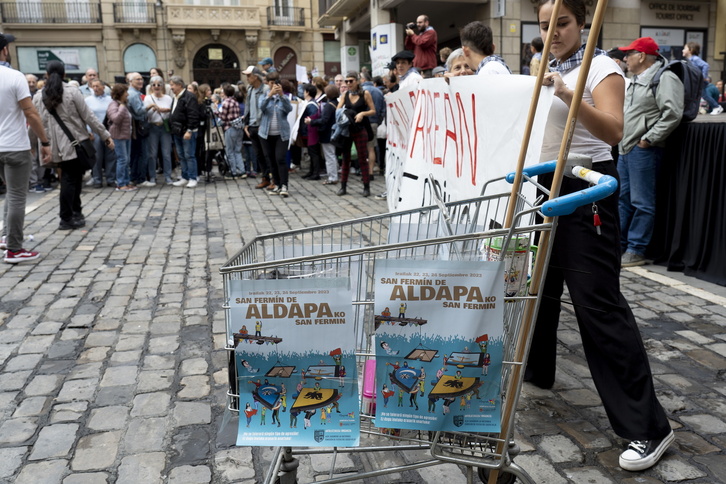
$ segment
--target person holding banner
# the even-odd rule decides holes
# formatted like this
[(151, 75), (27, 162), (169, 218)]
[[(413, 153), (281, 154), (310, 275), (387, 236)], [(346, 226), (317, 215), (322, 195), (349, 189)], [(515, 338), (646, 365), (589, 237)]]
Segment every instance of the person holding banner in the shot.
[[(595, 204), (579, 207), (573, 214), (559, 217), (556, 235), (553, 240), (550, 258), (524, 379), (542, 388), (551, 388), (555, 381), (557, 334), (563, 284), (567, 285), (576, 316), (586, 357), (593, 379), (614, 432), (632, 442), (619, 458), (620, 468), (631, 471), (643, 470), (655, 465), (674, 439), (667, 417), (656, 396), (647, 354), (635, 318), (620, 290), (620, 236), (618, 206), (618, 191)], [(617, 178), (618, 174), (611, 155), (611, 147), (619, 142), (623, 134), (624, 115), (623, 108), (625, 90), (622, 71), (610, 57), (597, 52), (585, 81), (585, 89), (572, 139), (571, 152), (592, 157), (594, 170)], [(542, 151), (542, 161), (557, 158), (585, 50), (581, 37), (586, 22), (586, 6), (584, 0), (564, 0), (555, 27), (549, 24), (555, 0), (540, 0), (538, 7), (539, 25), (543, 39), (551, 27), (555, 29), (551, 52), (555, 56), (544, 79), (544, 86), (552, 86), (555, 95), (548, 119)], [(586, 181), (564, 177), (559, 195), (576, 192), (590, 186)], [(539, 182), (548, 188), (553, 180), (551, 175), (539, 177)], [(597, 212), (602, 223), (598, 231), (592, 212)]]
[(341, 187), (336, 194), (340, 196), (347, 194), (347, 182), (350, 170), (352, 144), (355, 143), (358, 156), (358, 161), (364, 187), (362, 194), (365, 198), (370, 196), (367, 142), (374, 137), (368, 117), (375, 115), (376, 111), (371, 94), (360, 86), (358, 74), (356, 71), (349, 71), (344, 82), (349, 89), (339, 100), (338, 109), (345, 109), (352, 119), (349, 125), (350, 137), (345, 139), (342, 151), (343, 157), (341, 179)]

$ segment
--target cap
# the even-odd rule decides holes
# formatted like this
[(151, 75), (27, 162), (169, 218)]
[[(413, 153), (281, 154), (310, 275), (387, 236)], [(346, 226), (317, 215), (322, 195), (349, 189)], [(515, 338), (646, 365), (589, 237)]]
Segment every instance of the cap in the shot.
[(256, 76), (264, 77), (265, 75), (263, 71), (262, 71), (258, 68), (252, 65), (249, 65), (242, 73), (246, 75), (253, 74), (258, 75)]
[(617, 59), (621, 61), (624, 61), (625, 56), (625, 52), (616, 47), (607, 51), (607, 55), (613, 59)]
[(0, 49), (1, 49), (5, 47), (10, 43), (15, 41), (16, 40), (15, 36), (14, 36), (10, 34), (4, 34), (0, 33)]
[(636, 51), (644, 53), (647, 55), (658, 55), (659, 47), (653, 38), (649, 37), (643, 37), (635, 40), (628, 46), (624, 47), (620, 47), (619, 50), (624, 51)]
[(435, 76), (440, 73), (445, 73), (446, 71), (446, 69), (445, 68), (441, 66), (437, 66), (432, 69), (432, 75)]
[(267, 57), (268, 58), (264, 58), (257, 64), (262, 65), (271, 65), (273, 64), (273, 60), (271, 58)]
[(401, 60), (406, 60), (411, 61), (413, 60), (415, 56), (413, 52), (408, 50), (404, 50), (397, 53), (392, 57), (392, 61)]

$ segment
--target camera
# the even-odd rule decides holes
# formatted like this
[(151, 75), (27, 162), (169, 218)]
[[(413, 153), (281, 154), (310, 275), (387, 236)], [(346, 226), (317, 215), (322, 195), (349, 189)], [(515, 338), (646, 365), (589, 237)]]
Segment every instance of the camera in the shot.
[(412, 22), (406, 24), (406, 28), (414, 31), (415, 33), (417, 27), (416, 23)]

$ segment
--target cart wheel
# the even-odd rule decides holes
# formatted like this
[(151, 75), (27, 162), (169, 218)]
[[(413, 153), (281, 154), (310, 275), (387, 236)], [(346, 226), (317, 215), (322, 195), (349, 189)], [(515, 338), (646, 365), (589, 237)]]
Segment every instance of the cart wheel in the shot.
[[(516, 481), (516, 475), (507, 472), (500, 471), (497, 479), (497, 484), (514, 484)], [(490, 469), (480, 467), (477, 471), (478, 475), (480, 479), (484, 484), (488, 484), (489, 481)]]

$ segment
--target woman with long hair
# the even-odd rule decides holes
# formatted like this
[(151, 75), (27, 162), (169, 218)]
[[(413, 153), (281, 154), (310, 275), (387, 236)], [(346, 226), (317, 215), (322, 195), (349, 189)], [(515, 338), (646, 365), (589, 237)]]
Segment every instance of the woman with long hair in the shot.
[(110, 123), (109, 130), (114, 140), (116, 157), (117, 157), (116, 172), (116, 182), (117, 186), (116, 191), (125, 192), (136, 190), (136, 186), (130, 185), (130, 152), (132, 128), (132, 118), (127, 104), (128, 98), (128, 86), (125, 84), (115, 84), (111, 91), (111, 96), (112, 100), (107, 110), (107, 117)]
[(53, 161), (61, 167), (60, 210), (60, 219), (59, 230), (70, 230), (85, 226), (85, 218), (82, 212), (81, 200), (82, 180), (86, 169), (80, 162), (74, 145), (53, 115), (54, 112), (79, 144), (89, 138), (88, 126), (101, 137), (110, 149), (114, 149), (114, 143), (110, 134), (96, 117), (86, 103), (80, 91), (64, 82), (65, 66), (61, 61), (50, 61), (47, 65), (47, 80), (41, 96), (36, 96), (35, 104), (43, 120), (45, 128), (51, 139)]
[(304, 119), (305, 123), (317, 128), (321, 150), (324, 156), (327, 175), (327, 179), (322, 183), (326, 185), (334, 185), (338, 183), (338, 163), (334, 145), (330, 143), (330, 139), (335, 121), (335, 113), (338, 102), (339, 90), (335, 85), (328, 85), (325, 89), (325, 98), (321, 105), (320, 116), (314, 119), (309, 117)]
[[(159, 149), (161, 147), (163, 173), (165, 178), (165, 183), (170, 186), (173, 182), (171, 172), (171, 154), (172, 138), (171, 133), (167, 130), (173, 99), (164, 93), (164, 86), (163, 77), (155, 76), (150, 79), (151, 93), (144, 98), (144, 106), (146, 110), (150, 128), (148, 139), (149, 153), (149, 172), (150, 180), (155, 180), (155, 170), (158, 157)], [(165, 128), (165, 120), (167, 124)]]
[[(152, 67), (149, 71), (149, 76), (151, 80), (154, 77), (161, 77), (163, 87), (162, 92), (167, 95), (171, 97), (171, 89), (169, 84), (165, 83), (165, 79), (163, 71), (157, 67)], [(152, 94), (153, 90), (151, 85), (151, 81), (146, 87), (146, 95)]]
[(343, 160), (341, 178), (341, 188), (336, 192), (339, 196), (347, 194), (347, 182), (350, 169), (352, 144), (355, 143), (358, 159), (358, 164), (362, 175), (363, 189), (362, 195), (366, 197), (370, 196), (368, 154), (367, 143), (374, 135), (368, 118), (376, 113), (371, 94), (360, 86), (358, 73), (354, 71), (349, 71), (344, 81), (348, 89), (339, 100), (338, 109), (345, 108), (351, 115), (351, 122), (349, 126), (350, 137), (344, 143), (342, 150)]
[[(619, 456), (620, 467), (631, 471), (642, 470), (655, 465), (674, 438), (665, 413), (656, 396), (648, 359), (635, 318), (620, 290), (620, 234), (618, 208), (618, 191), (595, 204), (579, 207), (573, 214), (559, 217), (556, 234), (552, 242), (550, 261), (542, 291), (542, 297), (524, 379), (542, 388), (551, 388), (555, 382), (557, 333), (563, 285), (567, 284), (591, 374), (614, 432), (621, 437), (631, 441), (629, 448)], [(592, 59), (572, 139), (571, 152), (591, 156), (593, 170), (617, 178), (618, 174), (611, 153), (611, 146), (619, 142), (623, 134), (625, 86), (622, 69), (600, 50)], [(541, 160), (557, 158), (585, 51), (581, 36), (586, 23), (586, 6), (584, 0), (564, 0), (554, 25), (550, 22), (555, 0), (539, 0), (538, 16), (542, 39), (546, 37), (550, 28), (555, 30), (551, 50), (554, 57), (543, 83), (554, 90), (554, 97), (547, 121)], [(588, 188), (589, 182), (564, 177), (559, 194), (568, 194)], [(552, 175), (539, 177), (539, 182), (548, 187), (552, 185)], [(593, 214), (597, 210), (603, 227), (593, 226)]]

